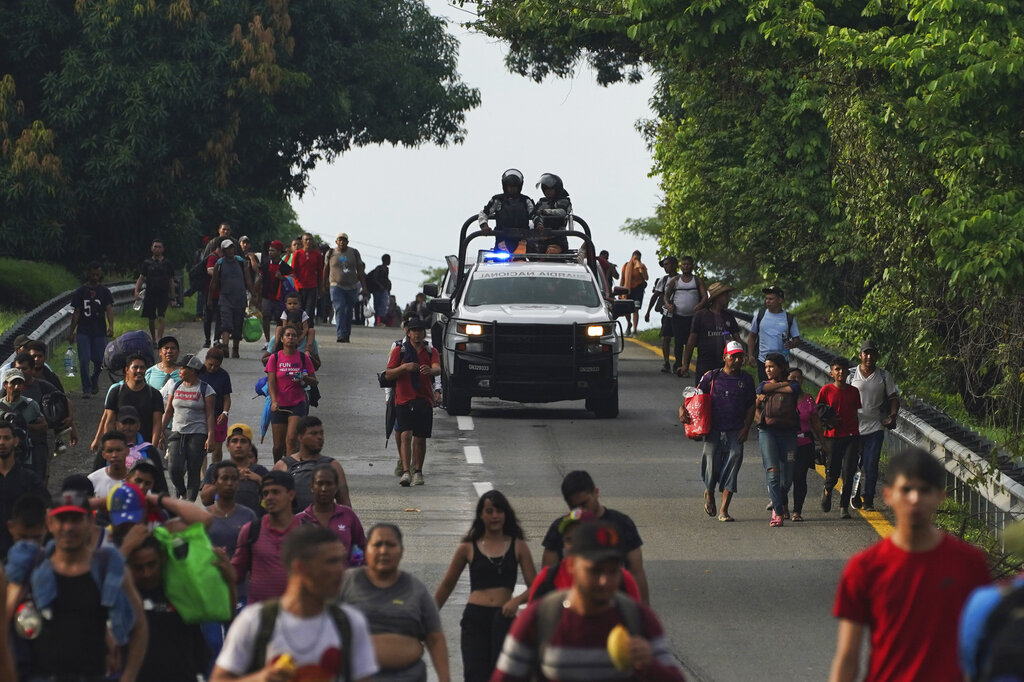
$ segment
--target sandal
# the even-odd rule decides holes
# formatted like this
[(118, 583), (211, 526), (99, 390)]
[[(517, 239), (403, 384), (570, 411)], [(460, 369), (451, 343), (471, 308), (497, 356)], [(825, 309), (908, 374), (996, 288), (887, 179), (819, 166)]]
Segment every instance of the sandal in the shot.
[(794, 522), (803, 522), (804, 520), (800, 512), (793, 512), (791, 520)]
[(714, 498), (709, 496), (705, 495), (704, 512), (710, 517), (715, 516), (716, 512), (716, 508)]
[(733, 522), (736, 520), (728, 514), (724, 513), (718, 516), (718, 520), (721, 522)]

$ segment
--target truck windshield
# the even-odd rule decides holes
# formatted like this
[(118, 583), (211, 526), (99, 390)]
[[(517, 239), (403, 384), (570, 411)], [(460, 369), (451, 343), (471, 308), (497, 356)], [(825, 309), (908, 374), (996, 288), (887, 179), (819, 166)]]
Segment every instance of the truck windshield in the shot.
[(560, 277), (523, 274), (512, 276), (494, 276), (490, 272), (470, 281), (465, 304), (471, 306), (514, 304), (547, 304), (588, 307), (597, 307), (602, 304), (596, 289), (589, 277)]

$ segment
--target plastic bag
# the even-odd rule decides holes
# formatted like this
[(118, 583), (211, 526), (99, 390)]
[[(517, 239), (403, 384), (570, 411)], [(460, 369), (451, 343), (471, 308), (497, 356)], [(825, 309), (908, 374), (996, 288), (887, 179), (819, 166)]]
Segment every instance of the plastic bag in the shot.
[(685, 424), (685, 435), (691, 439), (701, 439), (709, 434), (711, 430), (711, 395), (695, 388), (688, 388), (684, 393), (684, 407), (690, 420)]
[(206, 622), (225, 622), (231, 619), (233, 612), (229, 587), (216, 564), (218, 560), (202, 523), (195, 523), (179, 533), (172, 534), (162, 526), (154, 529), (153, 535), (163, 547), (166, 559), (163, 578), (166, 597), (186, 623), (191, 624)]
[(259, 317), (253, 316), (245, 318), (243, 325), (243, 338), (248, 342), (254, 342), (259, 341), (263, 334), (262, 323)]

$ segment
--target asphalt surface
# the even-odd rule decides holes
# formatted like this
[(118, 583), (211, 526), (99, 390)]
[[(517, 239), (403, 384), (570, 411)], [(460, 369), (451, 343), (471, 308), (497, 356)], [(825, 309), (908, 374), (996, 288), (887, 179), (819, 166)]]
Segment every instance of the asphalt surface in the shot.
[[(432, 592), (436, 588), (462, 535), (468, 530), (479, 493), (491, 487), (502, 489), (516, 509), (538, 566), (542, 551), (540, 542), (551, 520), (567, 511), (558, 488), (564, 473), (586, 468), (596, 481), (603, 504), (631, 515), (640, 531), (651, 600), (690, 679), (724, 682), (760, 679), (819, 680), (826, 678), (834, 646), (835, 623), (830, 614), (836, 585), (846, 559), (879, 538), (864, 519), (839, 520), (837, 507), (827, 516), (817, 506), (821, 478), (811, 473), (804, 523), (769, 529), (763, 469), (754, 436), (746, 445), (739, 491), (730, 510), (737, 522), (724, 524), (705, 515), (699, 465), (701, 444), (686, 440), (675, 415), (686, 381), (660, 373), (660, 356), (629, 342), (620, 363), (620, 417), (600, 421), (583, 409), (583, 401), (526, 405), (493, 400), (474, 400), (471, 417), (453, 418), (437, 410), (424, 468), (426, 486), (401, 488), (393, 471), (397, 455), (394, 440), (385, 448), (383, 392), (376, 385), (375, 372), (383, 369), (392, 342), (402, 336), (400, 329), (355, 329), (350, 344), (334, 344), (331, 329), (322, 329), (321, 405), (315, 412), (325, 422), (326, 454), (339, 458), (346, 472), (354, 506), (366, 528), (381, 520), (399, 524), (405, 536), (404, 569), (417, 575)], [(245, 421), (258, 430), (263, 399), (253, 399), (252, 386), (261, 375), (259, 344), (243, 344), (242, 359), (225, 361), (234, 386), (231, 421)], [(442, 612), (454, 679), (461, 679), (458, 622), (470, 588), (466, 572)], [(99, 399), (75, 399), (83, 441), (91, 439), (99, 412)], [(65, 472), (87, 470), (82, 446), (54, 461), (51, 488)], [(199, 324), (176, 329), (184, 352), (197, 349), (202, 340)], [(271, 464), (270, 434), (260, 449), (260, 463)]]

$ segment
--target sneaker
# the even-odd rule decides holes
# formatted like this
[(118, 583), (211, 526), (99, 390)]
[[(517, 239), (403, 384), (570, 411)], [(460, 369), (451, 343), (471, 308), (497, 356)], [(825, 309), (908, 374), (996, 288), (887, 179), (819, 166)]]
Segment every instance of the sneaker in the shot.
[(239, 349), (235, 348), (232, 351), (232, 355), (230, 356), (234, 359), (238, 359), (240, 358), (240, 354)]
[(671, 373), (671, 371), (670, 364), (666, 362), (665, 364), (664, 362), (662, 369), (661, 368), (661, 373), (667, 373), (665, 374)]
[(412, 485), (417, 486), (424, 485), (424, 478), (420, 470), (416, 470), (412, 475)]
[(843, 519), (850, 519), (851, 515), (848, 508), (846, 507), (841, 507), (840, 512), (840, 518)]
[(336, 338), (336, 343), (340, 343), (344, 342), (342, 338), (341, 337), (337, 337), (339, 338)]
[(98, 394), (100, 390), (98, 384), (99, 383), (94, 383), (91, 389), (91, 393), (92, 395), (96, 395)]
[(821, 508), (823, 512), (827, 513), (831, 511), (832, 505), (832, 490), (824, 489), (821, 499)]
[(210, 348), (211, 344), (211, 340), (207, 339), (203, 342), (202, 348)]
[(877, 510), (876, 509), (873, 503), (873, 497), (866, 497), (866, 495), (863, 499), (863, 508), (862, 506), (863, 511), (869, 511), (873, 512)]
[(862, 509), (862, 500), (861, 495), (857, 494), (852, 496), (851, 497), (850, 502), (851, 506), (855, 509)]
[(411, 477), (410, 472), (407, 470), (402, 472), (402, 474), (399, 482), (401, 486), (406, 487), (410, 485), (411, 481)]
[(783, 518), (780, 516), (773, 513), (770, 522), (770, 527), (783, 527)]

